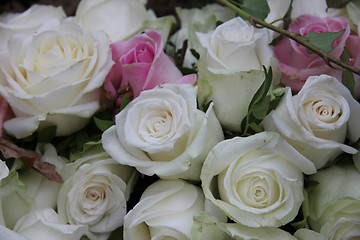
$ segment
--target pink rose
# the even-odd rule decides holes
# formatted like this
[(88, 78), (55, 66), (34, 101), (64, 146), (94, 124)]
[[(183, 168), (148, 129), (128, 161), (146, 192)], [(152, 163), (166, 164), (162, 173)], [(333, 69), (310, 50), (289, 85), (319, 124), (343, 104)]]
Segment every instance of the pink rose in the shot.
[(118, 98), (118, 91), (129, 86), (135, 99), (139, 95), (141, 91), (151, 89), (163, 83), (187, 83), (194, 84), (196, 80), (196, 76), (195, 74), (183, 76), (170, 57), (165, 54), (163, 50), (163, 46), (162, 35), (155, 31), (150, 31), (145, 33), (137, 35), (128, 40), (115, 42), (110, 45), (112, 52), (112, 58), (115, 63), (113, 66), (106, 79), (104, 85), (105, 90), (111, 93), (111, 96), (116, 99), (118, 105), (122, 98)]
[[(342, 72), (329, 67), (318, 55), (307, 53), (306, 48), (296, 42), (285, 37), (284, 36), (275, 47), (274, 50), (275, 55), (279, 62), (282, 74), (282, 81), (286, 86), (290, 86), (293, 91), (299, 91), (302, 87), (309, 76), (324, 74), (327, 74), (335, 77), (340, 81)], [(345, 32), (332, 44), (333, 50), (330, 54), (335, 57), (339, 58), (346, 46), (351, 54), (350, 65), (359, 65), (360, 40), (358, 35), (351, 35), (348, 22), (345, 18), (339, 17), (329, 17), (323, 18), (312, 15), (302, 15), (297, 18), (297, 20), (289, 25), (289, 31), (297, 33), (301, 35), (306, 35), (310, 30), (318, 33), (323, 32), (336, 32), (345, 29)]]

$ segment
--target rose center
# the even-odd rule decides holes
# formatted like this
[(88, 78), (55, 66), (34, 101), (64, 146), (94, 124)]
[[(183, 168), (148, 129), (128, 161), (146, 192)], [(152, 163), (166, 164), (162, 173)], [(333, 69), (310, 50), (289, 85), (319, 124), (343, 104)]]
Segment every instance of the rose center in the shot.
[(308, 118), (313, 118), (325, 123), (333, 123), (337, 121), (342, 115), (342, 111), (341, 107), (338, 103), (334, 101), (318, 100), (314, 100), (310, 102), (305, 104), (304, 105), (304, 109), (306, 114)]
[(99, 187), (91, 187), (87, 189), (85, 195), (87, 200), (94, 201), (98, 201), (100, 199), (105, 199), (106, 195), (104, 190)]
[(169, 111), (163, 111), (160, 116), (156, 116), (148, 120), (146, 125), (146, 129), (150, 137), (159, 138), (169, 133), (171, 129), (170, 127), (171, 125), (170, 123), (172, 119), (172, 113)]

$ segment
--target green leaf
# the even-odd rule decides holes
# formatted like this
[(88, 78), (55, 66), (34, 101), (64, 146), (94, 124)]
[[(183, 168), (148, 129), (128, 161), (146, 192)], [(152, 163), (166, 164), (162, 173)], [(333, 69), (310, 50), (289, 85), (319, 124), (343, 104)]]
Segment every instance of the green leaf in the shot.
[[(303, 38), (306, 41), (318, 48), (322, 51), (326, 53), (330, 53), (333, 49), (332, 46), (333, 42), (341, 36), (345, 31), (345, 29), (342, 30), (337, 32), (325, 32), (317, 33), (313, 31), (308, 32)], [(314, 52), (308, 49), (307, 50), (308, 54), (313, 54)]]
[(351, 0), (326, 0), (326, 1), (328, 8), (342, 8), (346, 6), (350, 1), (351, 3)]
[(125, 93), (122, 98), (120, 106), (120, 111), (125, 108), (130, 101), (130, 95), (127, 93)]
[(242, 5), (242, 9), (249, 14), (256, 18), (263, 20), (266, 18), (270, 11), (270, 9), (266, 0), (244, 0)]
[(250, 109), (258, 102), (267, 95), (268, 92), (270, 88), (272, 81), (272, 69), (270, 66), (269, 71), (268, 70), (267, 72), (265, 67), (263, 67), (265, 74), (265, 80), (255, 94), (253, 98), (250, 103), (249, 108)]
[[(347, 87), (351, 93), (354, 98), (356, 99), (355, 90), (355, 81), (354, 76), (352, 72), (348, 70), (343, 70), (342, 73), (342, 81), (343, 85)], [(346, 62), (344, 63), (349, 63), (350, 54), (347, 48), (344, 48), (344, 50), (341, 56), (340, 57), (341, 61)]]
[(270, 96), (266, 95), (268, 96), (263, 97), (260, 101), (255, 104), (254, 105), (252, 109), (252, 113), (255, 118), (259, 120), (260, 120), (264, 119), (268, 112), (269, 107), (270, 103)]
[[(283, 27), (281, 27), (285, 30), (287, 30), (292, 21), (291, 20), (291, 13), (293, 8), (292, 7), (293, 0), (291, 0), (290, 4), (283, 18), (282, 17), (283, 23)], [(280, 35), (273, 39), (269, 45), (274, 46), (282, 39), (283, 35), (280, 34)]]
[(253, 122), (249, 124), (250, 128), (254, 131), (258, 133), (263, 131), (263, 130), (259, 125), (254, 122)]
[(190, 51), (194, 57), (198, 60), (200, 59), (200, 54), (194, 49), (190, 49)]
[(49, 142), (54, 138), (56, 134), (57, 126), (50, 126), (38, 132), (37, 141), (40, 142)]
[(346, 63), (348, 63), (350, 58), (350, 53), (346, 47), (344, 47), (344, 51), (342, 53), (340, 57), (340, 60)]
[(105, 131), (109, 128), (115, 124), (114, 121), (107, 120), (103, 120), (96, 117), (94, 117), (94, 121), (96, 125), (100, 130), (104, 132)]
[(342, 77), (342, 81), (343, 85), (347, 87), (350, 91), (353, 97), (356, 99), (355, 90), (354, 92), (355, 87), (355, 83), (354, 76), (352, 72), (348, 70), (343, 70)]

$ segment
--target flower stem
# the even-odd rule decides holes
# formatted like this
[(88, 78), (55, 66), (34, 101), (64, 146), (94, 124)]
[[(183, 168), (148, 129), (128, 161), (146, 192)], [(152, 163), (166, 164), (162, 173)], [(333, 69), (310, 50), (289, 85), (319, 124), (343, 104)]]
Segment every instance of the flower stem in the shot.
[(321, 57), (330, 67), (335, 67), (330, 63), (332, 63), (343, 69), (348, 70), (360, 76), (360, 69), (357, 68), (345, 63), (338, 59), (322, 51), (318, 48), (307, 41), (303, 39), (296, 33), (290, 32), (286, 30), (266, 22), (260, 19), (254, 17), (244, 11), (228, 1), (229, 0), (217, 0), (233, 10), (241, 17), (248, 20), (253, 26), (258, 27), (265, 27), (272, 30), (297, 42), (307, 48)]

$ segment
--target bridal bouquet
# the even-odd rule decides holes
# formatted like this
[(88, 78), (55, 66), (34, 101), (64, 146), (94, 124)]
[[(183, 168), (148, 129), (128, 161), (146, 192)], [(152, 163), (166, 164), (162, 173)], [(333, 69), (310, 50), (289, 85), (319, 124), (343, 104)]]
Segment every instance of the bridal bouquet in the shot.
[(166, 240), (268, 239), (273, 240), (360, 239), (360, 159), (359, 148), (360, 126), (360, 1), (304, 0), (222, 0), (195, 9), (175, 8), (176, 16), (157, 16), (144, 0), (81, 0), (74, 16), (67, 16), (61, 7), (35, 4), (22, 13), (3, 13), (0, 17), (0, 180), (0, 240), (87, 240)]

